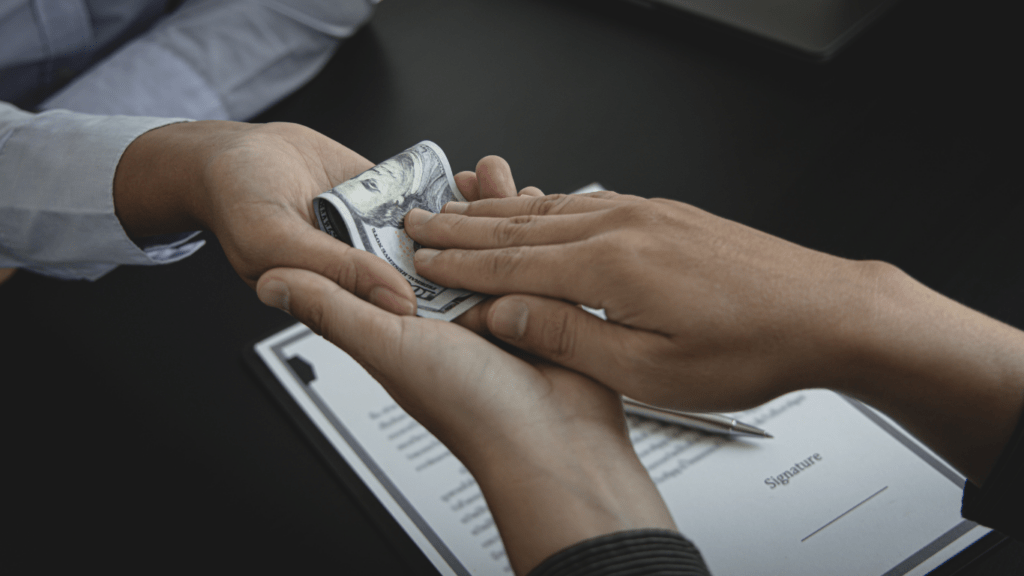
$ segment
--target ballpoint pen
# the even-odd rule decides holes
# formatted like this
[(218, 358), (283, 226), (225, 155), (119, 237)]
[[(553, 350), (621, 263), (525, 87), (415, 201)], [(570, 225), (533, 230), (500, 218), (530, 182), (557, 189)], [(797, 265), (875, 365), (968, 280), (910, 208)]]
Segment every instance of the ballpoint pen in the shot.
[(730, 416), (710, 413), (690, 413), (661, 408), (642, 403), (624, 396), (622, 400), (624, 410), (627, 414), (636, 415), (717, 434), (736, 434), (772, 438), (774, 437), (766, 431), (738, 421)]

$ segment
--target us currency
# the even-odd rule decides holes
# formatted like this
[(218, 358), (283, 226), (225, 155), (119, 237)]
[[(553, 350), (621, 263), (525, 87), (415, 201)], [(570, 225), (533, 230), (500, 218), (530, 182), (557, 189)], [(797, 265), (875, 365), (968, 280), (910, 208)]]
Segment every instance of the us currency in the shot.
[(416, 296), (419, 316), (451, 321), (483, 300), (486, 296), (465, 290), (448, 288), (429, 281), (415, 272), (414, 253), (419, 247), (404, 230), (404, 216), (415, 207), (436, 213), (449, 201), (466, 201), (456, 186), (450, 166), (442, 150), (433, 142), (423, 141), (315, 198), (312, 204), (321, 230), (359, 249), (370, 252), (384, 259), (400, 272), (412, 287)]

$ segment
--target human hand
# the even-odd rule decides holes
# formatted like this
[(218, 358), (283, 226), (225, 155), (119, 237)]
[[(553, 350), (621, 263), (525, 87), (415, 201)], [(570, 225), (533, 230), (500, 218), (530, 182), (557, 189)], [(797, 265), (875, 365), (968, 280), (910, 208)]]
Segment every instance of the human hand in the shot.
[(125, 150), (115, 176), (114, 197), (117, 214), (130, 237), (206, 228), (215, 233), (231, 265), (251, 288), (266, 270), (280, 265), (312, 270), (365, 299), (398, 314), (414, 314), (416, 307), (412, 289), (400, 274), (383, 260), (338, 241), (318, 229), (312, 209), (312, 198), (371, 167), (373, 163), (338, 143), (310, 129), (290, 124), (259, 125), (230, 122), (194, 122), (168, 125), (140, 136)]
[[(406, 231), (421, 244), (447, 251), (419, 250), (416, 259), (418, 273), (440, 284), (495, 294), (511, 294), (478, 312), (491, 333), (525, 350), (591, 376), (640, 401), (687, 410), (734, 410), (755, 405), (788, 391), (808, 385), (822, 386), (842, 374), (853, 359), (841, 332), (852, 317), (864, 313), (863, 297), (872, 290), (880, 265), (846, 260), (810, 250), (671, 200), (650, 200), (606, 192), (582, 196), (551, 196), (449, 205), (441, 216), (415, 212), (406, 217)], [(609, 323), (593, 317), (574, 304), (605, 309)]]
[(264, 274), (256, 287), (262, 302), (284, 309), (354, 357), (408, 413), (425, 426), (461, 460), (480, 485), (504, 541), (507, 554), (516, 573), (524, 574), (555, 552), (586, 539), (618, 531), (642, 528), (675, 529), (670, 514), (629, 441), (619, 395), (576, 372), (544, 363), (533, 363), (507, 352), (476, 334), (453, 323), (410, 316), (396, 316), (359, 300), (324, 277), (299, 269), (273, 269)]
[[(448, 205), (440, 216), (413, 211), (406, 218), (406, 231), (422, 245), (448, 249), (417, 252), (417, 273), (443, 285), (495, 294), (513, 294), (485, 304), (462, 321), (532, 353), (588, 375), (626, 395), (648, 403), (686, 410), (730, 411), (750, 407), (797, 388), (822, 387), (850, 394), (888, 413), (980, 485), (1009, 437), (1024, 405), (1024, 334), (933, 292), (888, 263), (842, 259), (802, 247), (674, 201), (644, 199), (605, 192), (584, 196), (519, 198)], [(604, 322), (581, 310), (576, 303), (605, 310), (610, 321)]]
[[(312, 209), (312, 200), (321, 193), (373, 166), (369, 160), (323, 135), (302, 126), (284, 123), (260, 124), (208, 121), (174, 124), (155, 129), (137, 138), (125, 151), (118, 166), (114, 184), (115, 211), (130, 238), (205, 228), (214, 232), (234, 269), (252, 288), (265, 270), (280, 266), (308, 269), (335, 281), (338, 285), (388, 310), (401, 314), (415, 314), (416, 301), (409, 283), (382, 259), (344, 244), (319, 231)], [(469, 200), (517, 195), (507, 162), (491, 155), (478, 162), (476, 172), (463, 172), (454, 176), (461, 192)], [(524, 189), (523, 194), (540, 194), (534, 189)]]

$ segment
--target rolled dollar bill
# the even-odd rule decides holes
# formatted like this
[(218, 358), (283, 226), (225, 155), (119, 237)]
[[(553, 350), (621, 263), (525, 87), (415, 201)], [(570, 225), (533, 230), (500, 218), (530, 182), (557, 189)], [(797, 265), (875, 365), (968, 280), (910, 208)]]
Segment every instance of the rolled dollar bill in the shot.
[(415, 207), (436, 213), (449, 201), (466, 201), (456, 186), (450, 166), (442, 150), (433, 142), (423, 141), (315, 198), (312, 204), (321, 230), (359, 249), (370, 252), (384, 259), (400, 272), (411, 285), (417, 298), (419, 316), (450, 321), (482, 301), (486, 296), (465, 290), (442, 287), (416, 274), (413, 254), (419, 247), (404, 230), (404, 216)]

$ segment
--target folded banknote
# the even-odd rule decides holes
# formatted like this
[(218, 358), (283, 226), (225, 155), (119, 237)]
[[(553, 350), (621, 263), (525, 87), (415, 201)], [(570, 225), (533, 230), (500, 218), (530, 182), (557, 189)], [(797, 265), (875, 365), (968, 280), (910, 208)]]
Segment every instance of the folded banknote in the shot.
[(314, 208), (321, 230), (356, 248), (370, 252), (384, 259), (400, 272), (413, 288), (417, 299), (419, 316), (450, 321), (482, 301), (486, 296), (465, 290), (448, 288), (429, 281), (416, 273), (413, 259), (415, 250), (420, 248), (404, 230), (404, 216), (415, 207), (436, 213), (449, 201), (466, 201), (457, 188), (447, 159), (442, 150), (433, 142), (423, 141), (313, 199)]

